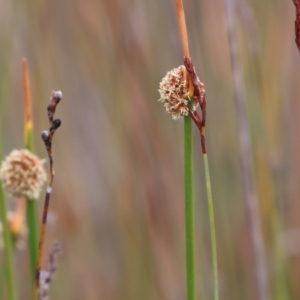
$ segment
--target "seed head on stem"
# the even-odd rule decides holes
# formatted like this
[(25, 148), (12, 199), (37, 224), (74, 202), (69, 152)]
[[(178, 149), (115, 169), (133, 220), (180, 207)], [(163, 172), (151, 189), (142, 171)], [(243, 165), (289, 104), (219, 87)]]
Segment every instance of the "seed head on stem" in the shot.
[(5, 159), (2, 163), (0, 169), (0, 180), (2, 181), (3, 185), (7, 192), (18, 198), (23, 197), (30, 199), (38, 199), (40, 194), (41, 189), (47, 178), (47, 176), (43, 165), (44, 165), (45, 160), (40, 159), (35, 155), (30, 152), (26, 149), (19, 150), (13, 150)]
[[(167, 112), (172, 114), (172, 118), (176, 120), (182, 117), (190, 115), (189, 114), (188, 102), (192, 100), (189, 97), (189, 85), (188, 74), (185, 66), (182, 65), (168, 72), (161, 82), (159, 92), (161, 96), (159, 101), (163, 102)], [(196, 108), (198, 104), (198, 99), (194, 98), (193, 101), (193, 109), (197, 109)]]

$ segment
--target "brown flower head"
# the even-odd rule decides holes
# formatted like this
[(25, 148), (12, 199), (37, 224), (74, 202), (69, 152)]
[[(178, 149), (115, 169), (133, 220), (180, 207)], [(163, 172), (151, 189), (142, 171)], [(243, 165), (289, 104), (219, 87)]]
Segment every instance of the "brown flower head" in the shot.
[(13, 150), (5, 159), (2, 163), (0, 169), (0, 179), (2, 182), (5, 189), (11, 194), (16, 197), (22, 197), (38, 199), (42, 186), (47, 179), (47, 175), (43, 167), (44, 161), (40, 159), (36, 156), (31, 153), (27, 150)]
[[(165, 76), (160, 83), (159, 94), (160, 92), (161, 97), (159, 101), (163, 102), (167, 112), (172, 114), (172, 119), (178, 119), (185, 116), (189, 114), (188, 102), (191, 101), (189, 97), (189, 86), (188, 75), (185, 66), (182, 65), (170, 71)], [(198, 104), (198, 101), (194, 99), (193, 102), (193, 109), (195, 109)]]

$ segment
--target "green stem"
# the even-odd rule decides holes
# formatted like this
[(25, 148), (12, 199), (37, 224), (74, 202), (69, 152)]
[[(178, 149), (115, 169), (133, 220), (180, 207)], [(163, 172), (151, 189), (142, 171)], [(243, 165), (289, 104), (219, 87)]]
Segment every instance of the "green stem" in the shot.
[(218, 277), (217, 256), (216, 237), (215, 230), (214, 213), (212, 195), (211, 185), (210, 178), (208, 162), (207, 154), (203, 153), (204, 166), (205, 176), (207, 195), (208, 207), (209, 215), (210, 229), (211, 243), (212, 253), (213, 269), (214, 291), (214, 300), (218, 300), (219, 299), (218, 292)]
[(29, 251), (31, 267), (32, 278), (34, 282), (35, 276), (35, 271), (37, 262), (38, 248), (38, 234), (37, 221), (37, 217), (36, 200), (34, 199), (28, 199), (27, 202), (27, 225), (29, 230), (28, 237)]
[(7, 275), (8, 272), (7, 263), (5, 260), (2, 265), (0, 277), (0, 297), (5, 297), (3, 296), (4, 294), (4, 285), (8, 276)]
[(12, 241), (7, 220), (7, 207), (6, 200), (3, 188), (1, 184), (0, 185), (0, 213), (2, 222), (3, 230), (4, 245), (5, 257), (5, 262), (7, 266), (7, 273), (6, 271), (7, 276), (8, 290), (9, 300), (16, 300), (17, 298), (17, 291), (15, 278), (15, 274), (13, 258), (13, 252)]
[[(33, 282), (35, 279), (35, 274), (37, 261), (38, 251), (38, 238), (39, 236), (38, 231), (37, 208), (36, 200), (34, 199), (28, 199), (27, 202), (27, 224), (29, 231), (28, 236), (29, 254), (30, 256), (31, 270)], [(25, 140), (26, 146), (29, 151), (33, 152), (33, 133), (32, 129), (28, 129), (27, 131), (26, 129), (26, 135)]]
[(193, 191), (193, 150), (192, 127), (192, 120), (190, 116), (184, 117), (184, 153), (185, 175), (185, 214), (186, 236), (186, 267), (187, 289), (187, 300), (196, 300), (195, 285), (195, 279), (194, 238), (194, 214)]
[[(6, 281), (9, 276), (8, 274), (9, 272), (8, 264), (6, 260), (4, 260), (1, 271), (0, 278), (0, 299), (2, 299), (4, 292), (4, 286)], [(16, 247), (16, 239), (14, 239), (11, 235), (13, 254)]]

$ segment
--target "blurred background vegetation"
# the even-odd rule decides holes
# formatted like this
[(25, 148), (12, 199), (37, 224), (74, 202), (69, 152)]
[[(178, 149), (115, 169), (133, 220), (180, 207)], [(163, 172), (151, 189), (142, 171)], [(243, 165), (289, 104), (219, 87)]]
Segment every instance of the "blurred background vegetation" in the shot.
[[(23, 97), (21, 63), (23, 57), (27, 57), (30, 70), (34, 112), (34, 129), (35, 149), (40, 157), (47, 157), (39, 132), (48, 128), (46, 109), (52, 90), (62, 90), (64, 98), (55, 115), (62, 119), (62, 126), (55, 136), (53, 148), (56, 174), (45, 247), (46, 255), (55, 239), (61, 242), (63, 251), (57, 275), (50, 289), (51, 299), (181, 300), (185, 298), (184, 205), (183, 188), (183, 121), (173, 121), (158, 101), (158, 84), (167, 71), (182, 64), (182, 52), (174, 1), (111, 0), (19, 1), (0, 0), (0, 106), (1, 146), (5, 156), (14, 148), (23, 148)], [(300, 86), (299, 81), (300, 55), (294, 41), (294, 27), (295, 13), (292, 0), (238, 1), (237, 16), (241, 54), (249, 120), (251, 131), (255, 179), (268, 261), (272, 299), (278, 299), (276, 278), (281, 277), (291, 299), (300, 299), (300, 192), (299, 188), (300, 166)], [(206, 88), (208, 105), (207, 138), (215, 206), (221, 299), (257, 300), (253, 250), (250, 238), (241, 185), (239, 165), (236, 114), (234, 105), (224, 0), (190, 0), (184, 2), (192, 57), (198, 73)], [(199, 143), (195, 143), (197, 288), (199, 299), (212, 299), (212, 276), (207, 208), (202, 160)], [(28, 253), (24, 250), (15, 254), (20, 299), (31, 299), (31, 286)], [(275, 249), (281, 249), (283, 259), (286, 263), (283, 272)], [(43, 201), (41, 196), (39, 207), (41, 216)], [(195, 141), (198, 141), (198, 132), (195, 128)]]

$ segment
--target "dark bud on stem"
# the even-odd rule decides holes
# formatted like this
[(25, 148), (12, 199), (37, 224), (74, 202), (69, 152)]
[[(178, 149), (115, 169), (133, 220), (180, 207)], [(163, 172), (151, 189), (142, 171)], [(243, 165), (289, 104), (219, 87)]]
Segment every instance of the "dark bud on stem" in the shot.
[(47, 107), (47, 111), (50, 112), (52, 109), (52, 105), (50, 103)]
[(43, 131), (41, 134), (41, 136), (44, 142), (47, 149), (47, 150), (50, 149), (51, 149), (51, 139), (50, 135), (48, 131)]
[(50, 130), (55, 130), (60, 127), (61, 124), (61, 120), (59, 119), (55, 119), (53, 122), (51, 127)]
[(49, 132), (47, 131), (43, 131), (41, 134), (41, 136), (44, 142), (46, 142), (49, 138)]

